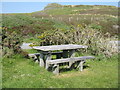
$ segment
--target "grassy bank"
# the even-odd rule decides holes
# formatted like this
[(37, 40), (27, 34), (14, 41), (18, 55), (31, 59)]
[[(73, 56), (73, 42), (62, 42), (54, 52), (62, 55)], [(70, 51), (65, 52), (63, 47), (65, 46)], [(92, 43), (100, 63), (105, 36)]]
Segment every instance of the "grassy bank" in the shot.
[(73, 70), (67, 70), (61, 69), (60, 75), (58, 76), (55, 75), (50, 72), (47, 71), (43, 68), (39, 67), (39, 65), (31, 60), (32, 59), (25, 59), (18, 55), (17, 55), (12, 58), (8, 59), (3, 59), (3, 88), (117, 88), (118, 86), (118, 61), (117, 56), (115, 56), (109, 59), (105, 59), (100, 61), (96, 60), (88, 60), (86, 64), (83, 72), (80, 72), (75, 69)]

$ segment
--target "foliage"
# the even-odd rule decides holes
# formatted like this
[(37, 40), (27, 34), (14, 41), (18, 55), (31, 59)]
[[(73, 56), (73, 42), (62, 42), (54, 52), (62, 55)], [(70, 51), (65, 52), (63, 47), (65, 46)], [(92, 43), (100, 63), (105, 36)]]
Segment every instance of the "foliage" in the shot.
[(17, 34), (14, 32), (10, 33), (6, 32), (7, 30), (8, 29), (3, 29), (2, 38), (2, 45), (3, 51), (2, 52), (3, 56), (7, 57), (11, 57), (13, 55), (17, 53), (20, 53), (21, 51), (20, 46), (22, 42), (22, 38)]
[(78, 27), (71, 27), (71, 29), (65, 30), (67, 29), (63, 30), (65, 29), (59, 29), (51, 31), (45, 32), (40, 36), (38, 37), (42, 40), (41, 45), (53, 45), (68, 44), (78, 44), (87, 45), (88, 47), (88, 53), (90, 53), (94, 55), (97, 55), (102, 54), (106, 57), (108, 57), (112, 56), (113, 53), (117, 53), (118, 52), (117, 48), (111, 47), (113, 46), (109, 44), (109, 41), (113, 40), (117, 40), (117, 38), (115, 37), (110, 37), (110, 34), (108, 33), (106, 33), (106, 37), (105, 38), (103, 34), (102, 36), (102, 33), (94, 28), (93, 30), (91, 27), (92, 26), (86, 26), (85, 29), (82, 25), (78, 25)]

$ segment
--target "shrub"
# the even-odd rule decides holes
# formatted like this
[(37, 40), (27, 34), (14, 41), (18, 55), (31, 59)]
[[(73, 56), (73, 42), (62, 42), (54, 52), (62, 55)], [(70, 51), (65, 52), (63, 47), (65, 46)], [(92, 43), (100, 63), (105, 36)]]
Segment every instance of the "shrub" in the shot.
[(21, 43), (22, 43), (22, 39), (21, 36), (20, 36), (14, 32), (10, 33), (7, 32), (7, 29), (3, 29), (2, 38), (2, 44), (3, 52), (2, 50), (3, 57), (10, 57), (14, 54), (21, 53), (22, 51), (20, 47)]
[(106, 33), (107, 38), (105, 37), (104, 36), (101, 32), (95, 29), (91, 28), (91, 26), (85, 26), (87, 27), (82, 28), (84, 27), (80, 28), (82, 27), (74, 27), (70, 29), (66, 30), (58, 29), (51, 31), (49, 31), (44, 33), (40, 36), (38, 37), (42, 40), (44, 40), (41, 43), (41, 45), (52, 45), (67, 44), (79, 44), (86, 45), (88, 46), (88, 50), (87, 53), (94, 55), (99, 55), (103, 54), (106, 58), (107, 57), (113, 56), (111, 55), (118, 52), (117, 47), (116, 49), (109, 44), (109, 41), (113, 40), (117, 40), (117, 38), (115, 37), (110, 37), (110, 34), (108, 33)]

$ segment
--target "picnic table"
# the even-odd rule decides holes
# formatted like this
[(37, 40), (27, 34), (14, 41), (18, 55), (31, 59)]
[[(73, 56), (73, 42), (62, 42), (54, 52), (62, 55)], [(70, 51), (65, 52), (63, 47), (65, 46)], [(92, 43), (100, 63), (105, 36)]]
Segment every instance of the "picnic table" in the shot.
[[(92, 58), (90, 56), (88, 57), (81, 57), (83, 58), (79, 57), (75, 57), (75, 53), (77, 49), (86, 48), (87, 48), (87, 46), (81, 45), (72, 44), (68, 44), (66, 45), (57, 45), (43, 46), (34, 46), (33, 49), (35, 49), (39, 51), (39, 56), (40, 54), (39, 61), (39, 65), (42, 67), (46, 67), (44, 68), (48, 69), (50, 64), (54, 64), (54, 67), (58, 67), (53, 71), (53, 73), (58, 74), (59, 72), (59, 63), (69, 62), (69, 66), (71, 66), (74, 61), (82, 60), (84, 59), (88, 59)], [(56, 55), (56, 59), (54, 60), (52, 60), (52, 55)], [(82, 71), (83, 66), (81, 69)]]

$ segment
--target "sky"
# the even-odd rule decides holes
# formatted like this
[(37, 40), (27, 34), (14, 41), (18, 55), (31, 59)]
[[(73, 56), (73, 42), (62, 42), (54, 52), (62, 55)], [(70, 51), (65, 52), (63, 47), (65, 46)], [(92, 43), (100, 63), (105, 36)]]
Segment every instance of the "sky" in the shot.
[(58, 3), (64, 5), (108, 5), (117, 6), (118, 8), (118, 2), (2, 2), (2, 13), (31, 13), (32, 12), (39, 11), (43, 10), (46, 5), (47, 7), (47, 4), (52, 3)]

